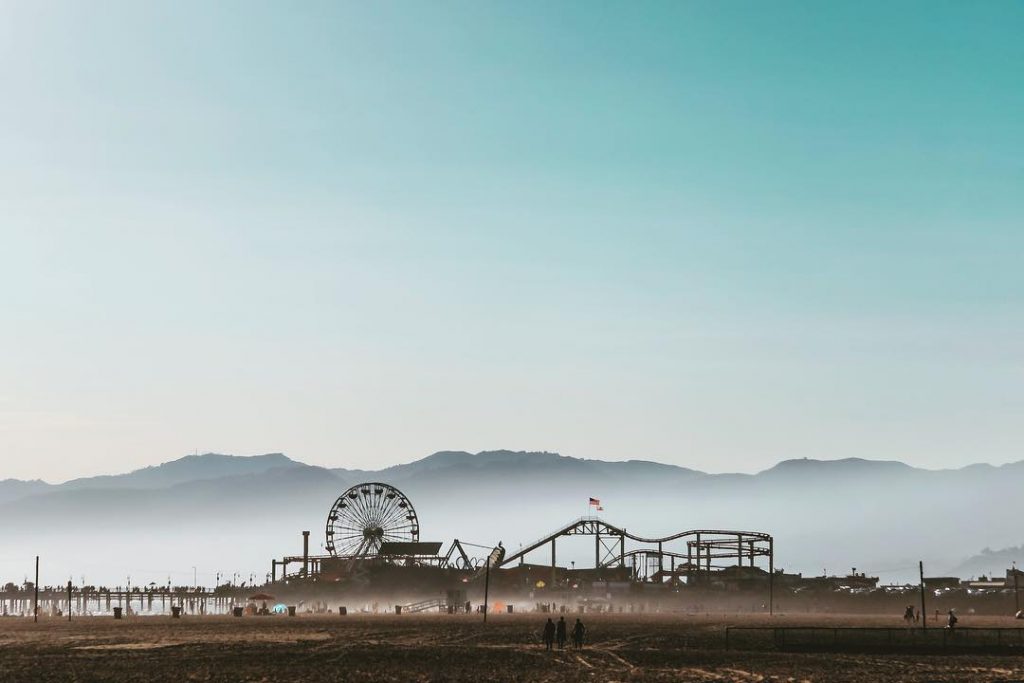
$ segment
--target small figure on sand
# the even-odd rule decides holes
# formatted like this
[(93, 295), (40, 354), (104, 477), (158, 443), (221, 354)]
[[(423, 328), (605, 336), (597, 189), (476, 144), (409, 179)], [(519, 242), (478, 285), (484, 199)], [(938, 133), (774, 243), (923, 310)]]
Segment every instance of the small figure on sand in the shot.
[(546, 650), (550, 651), (552, 648), (556, 629), (554, 623), (551, 618), (548, 618), (547, 622), (544, 627), (542, 635)]
[(572, 633), (572, 640), (574, 649), (581, 650), (583, 646), (584, 638), (586, 629), (579, 618), (577, 618)]
[(954, 629), (958, 620), (955, 614), (953, 609), (948, 610), (947, 624), (947, 628)]
[(557, 624), (556, 631), (556, 638), (559, 651), (560, 650), (564, 649), (567, 638), (567, 627), (564, 616), (562, 616)]
[(905, 610), (904, 615), (904, 619), (905, 623), (909, 626), (911, 622), (915, 620), (915, 613), (913, 605), (908, 605)]

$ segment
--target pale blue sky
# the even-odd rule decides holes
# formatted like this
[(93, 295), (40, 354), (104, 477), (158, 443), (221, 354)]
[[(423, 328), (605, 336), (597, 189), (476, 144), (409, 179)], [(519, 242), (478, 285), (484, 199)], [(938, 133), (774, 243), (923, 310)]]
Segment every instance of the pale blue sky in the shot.
[(755, 471), (786, 457), (891, 457), (930, 467), (1024, 459), (1024, 268), (1024, 4), (1017, 2), (318, 3), (0, 2), (0, 476), (57, 479), (144, 466), (197, 450), (242, 453), (280, 451), (315, 464), (375, 468), (445, 449), (546, 449), (583, 457), (654, 459), (714, 471)]

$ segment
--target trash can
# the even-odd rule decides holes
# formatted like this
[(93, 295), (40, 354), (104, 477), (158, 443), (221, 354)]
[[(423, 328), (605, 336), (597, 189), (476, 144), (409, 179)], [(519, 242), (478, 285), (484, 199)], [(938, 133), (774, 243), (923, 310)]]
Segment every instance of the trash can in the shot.
[(237, 606), (232, 608), (232, 613), (234, 617), (238, 617), (239, 618), (243, 616), (244, 608), (242, 607)]
[(295, 617), (296, 615), (296, 607), (297, 606), (291, 605), (287, 607), (288, 611), (288, 616), (291, 617)]
[(402, 606), (400, 605), (395, 605), (395, 614), (399, 616), (402, 612)]
[(172, 618), (177, 619), (181, 617), (181, 606), (171, 606), (171, 614)]
[(345, 606), (340, 606), (339, 609), (339, 613), (342, 617), (343, 616), (347, 615), (347, 607)]
[(114, 619), (118, 620), (122, 619), (123, 613), (123, 607), (113, 607), (113, 613)]

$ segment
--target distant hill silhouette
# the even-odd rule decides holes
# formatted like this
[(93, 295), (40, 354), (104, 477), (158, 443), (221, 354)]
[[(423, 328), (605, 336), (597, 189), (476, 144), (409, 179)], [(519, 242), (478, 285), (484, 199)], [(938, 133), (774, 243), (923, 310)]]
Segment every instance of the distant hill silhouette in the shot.
[(304, 466), (279, 453), (249, 456), (239, 456), (208, 453), (200, 455), (189, 455), (176, 460), (118, 475), (105, 475), (71, 480), (57, 487), (64, 490), (87, 489), (158, 489), (189, 482), (264, 472), (270, 469), (297, 466)]
[(34, 480), (28, 481), (13, 479), (0, 480), (0, 504), (37, 494), (48, 492), (53, 486), (41, 480)]
[[(697, 471), (670, 465), (636, 460), (613, 462), (575, 458), (547, 452), (519, 452), (501, 450), (475, 453), (450, 451), (438, 452), (415, 462), (386, 468), (375, 474), (388, 482), (438, 482), (456, 480), (463, 483), (488, 484), (499, 480), (506, 483), (527, 482), (543, 486), (539, 478), (565, 478), (574, 483), (585, 482), (595, 484), (615, 481), (619, 482), (654, 477), (666, 477), (668, 482), (706, 475)], [(552, 479), (556, 487), (565, 484), (561, 479)]]
[(689, 528), (732, 528), (764, 530), (775, 534), (779, 566), (810, 573), (843, 572), (853, 567), (894, 579), (912, 579), (919, 558), (935, 573), (953, 570), (983, 547), (1012, 547), (1022, 542), (1013, 506), (1024, 483), (1024, 462), (1004, 466), (976, 465), (954, 470), (923, 470), (899, 462), (865, 460), (788, 460), (757, 474), (714, 474), (642, 460), (614, 462), (567, 457), (555, 453), (502, 451), (477, 453), (446, 451), (377, 471), (319, 468), (276, 454), (243, 457), (217, 454), (194, 455), (128, 473), (78, 479), (60, 484), (0, 480), (0, 516), (18, 523), (5, 528), (8, 546), (27, 557), (39, 552), (66, 572), (80, 572), (84, 559), (99, 555), (95, 571), (120, 575), (136, 566), (151, 567), (154, 573), (192, 566), (265, 571), (271, 557), (299, 551), (299, 531), (311, 529), (316, 553), (328, 508), (346, 487), (362, 481), (381, 480), (400, 487), (417, 507), (424, 541), (461, 539), (489, 546), (501, 540), (512, 549), (578, 516), (594, 513), (586, 502), (591, 495), (602, 499), (604, 517), (641, 534), (658, 535)]

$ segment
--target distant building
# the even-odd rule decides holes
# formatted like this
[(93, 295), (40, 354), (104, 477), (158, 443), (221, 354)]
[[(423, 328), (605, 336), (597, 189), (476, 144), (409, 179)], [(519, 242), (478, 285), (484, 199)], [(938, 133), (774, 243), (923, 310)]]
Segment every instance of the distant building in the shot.
[(984, 575), (975, 580), (968, 580), (961, 583), (961, 585), (971, 589), (998, 589), (1003, 588), (1007, 585), (1002, 578), (990, 578)]
[(824, 576), (803, 578), (800, 583), (803, 587), (834, 590), (849, 589), (876, 589), (879, 581), (879, 577), (869, 577), (864, 572), (858, 573), (854, 570), (845, 576)]

